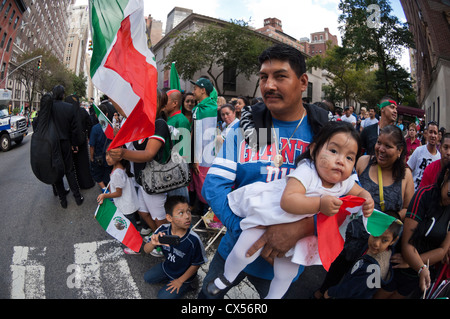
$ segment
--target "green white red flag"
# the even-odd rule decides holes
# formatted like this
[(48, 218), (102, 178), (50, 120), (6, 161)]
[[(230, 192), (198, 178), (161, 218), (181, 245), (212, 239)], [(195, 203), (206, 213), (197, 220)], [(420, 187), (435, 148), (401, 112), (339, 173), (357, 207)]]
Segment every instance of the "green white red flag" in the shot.
[(106, 232), (129, 248), (136, 252), (140, 250), (143, 240), (140, 234), (134, 226), (114, 204), (110, 200), (104, 199), (102, 204), (98, 206), (95, 216), (100, 225)]
[(95, 86), (119, 105), (127, 119), (108, 148), (110, 149), (121, 146), (129, 142), (149, 137), (154, 134), (157, 97), (157, 72), (154, 56), (147, 46), (147, 37), (145, 31), (145, 23), (143, 7), (143, 0), (90, 0), (90, 16), (93, 50), (91, 62), (90, 75)]
[(114, 131), (112, 125), (112, 124), (102, 111), (94, 104), (93, 103), (94, 110), (96, 114), (103, 131), (108, 139), (113, 140), (114, 138)]
[[(341, 252), (344, 246), (346, 228), (352, 216), (360, 215), (365, 199), (355, 196), (349, 195), (344, 197), (340, 198), (343, 202), (338, 213), (329, 217), (320, 213), (317, 214), (317, 232), (318, 250), (321, 262), (327, 272), (331, 264), (338, 256)], [(399, 220), (375, 209), (369, 218), (363, 217), (363, 223), (368, 233), (375, 237), (381, 236), (389, 227), (394, 222), (402, 223)]]

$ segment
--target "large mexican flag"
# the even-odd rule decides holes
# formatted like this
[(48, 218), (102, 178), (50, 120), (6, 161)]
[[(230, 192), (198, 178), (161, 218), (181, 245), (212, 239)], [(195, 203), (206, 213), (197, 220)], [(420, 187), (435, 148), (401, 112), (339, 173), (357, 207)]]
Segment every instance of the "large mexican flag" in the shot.
[(136, 252), (140, 250), (143, 240), (139, 233), (133, 225), (115, 205), (109, 200), (104, 199), (102, 204), (98, 206), (95, 216), (100, 225), (106, 232), (129, 248)]
[(95, 86), (117, 103), (122, 110), (127, 119), (110, 145), (109, 149), (121, 146), (126, 143), (148, 137), (154, 134), (156, 113), (157, 79), (157, 72), (154, 56), (147, 46), (147, 37), (145, 31), (145, 24), (142, 0), (91, 0), (90, 5), (90, 12), (91, 30), (93, 42), (93, 52), (91, 62), (90, 75)]

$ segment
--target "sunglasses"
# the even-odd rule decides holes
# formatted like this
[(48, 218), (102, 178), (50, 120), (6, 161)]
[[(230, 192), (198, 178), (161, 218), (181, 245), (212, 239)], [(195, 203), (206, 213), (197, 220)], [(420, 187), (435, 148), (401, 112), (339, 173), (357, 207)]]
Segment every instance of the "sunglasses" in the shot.
[(438, 123), (435, 121), (430, 121), (429, 123), (428, 121), (427, 127), (431, 125), (433, 125), (439, 127)]

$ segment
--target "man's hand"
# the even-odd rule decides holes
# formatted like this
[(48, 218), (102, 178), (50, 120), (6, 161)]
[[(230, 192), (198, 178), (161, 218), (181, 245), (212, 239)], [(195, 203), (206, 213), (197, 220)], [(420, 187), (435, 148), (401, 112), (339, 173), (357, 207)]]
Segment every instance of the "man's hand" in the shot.
[(267, 227), (265, 232), (253, 245), (247, 252), (247, 256), (251, 256), (260, 249), (263, 248), (260, 255), (272, 264), (275, 257), (284, 257), (285, 253), (295, 246), (296, 242), (302, 238), (313, 235), (314, 231), (314, 221), (312, 216), (293, 223), (282, 224), (269, 226)]

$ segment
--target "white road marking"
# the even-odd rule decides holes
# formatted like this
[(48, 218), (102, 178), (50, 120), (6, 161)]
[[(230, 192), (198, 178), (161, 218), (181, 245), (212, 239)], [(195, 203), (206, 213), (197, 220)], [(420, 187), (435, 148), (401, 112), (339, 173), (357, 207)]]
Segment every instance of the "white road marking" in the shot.
[(45, 256), (46, 248), (16, 246), (14, 249), (14, 253), (12, 259), (12, 263), (10, 267), (12, 279), (11, 290), (11, 299), (45, 299), (45, 268), (38, 260)]
[[(75, 263), (79, 268), (79, 290), (80, 298), (111, 299), (123, 298), (136, 299), (141, 299), (141, 296), (132, 276), (127, 262), (124, 257), (123, 248), (119, 245), (110, 245), (110, 243), (117, 241), (109, 240), (99, 242), (81, 243), (75, 245)], [(113, 286), (113, 288), (104, 289), (103, 282)]]

